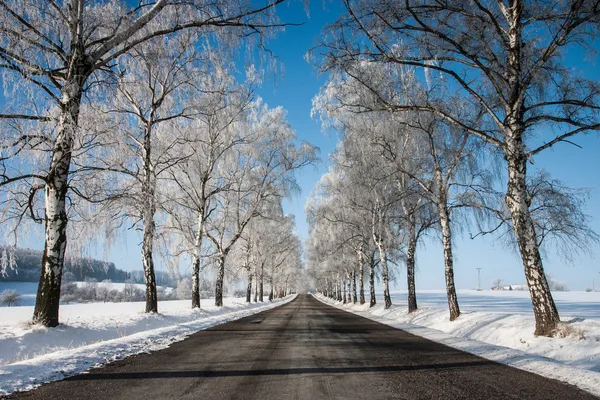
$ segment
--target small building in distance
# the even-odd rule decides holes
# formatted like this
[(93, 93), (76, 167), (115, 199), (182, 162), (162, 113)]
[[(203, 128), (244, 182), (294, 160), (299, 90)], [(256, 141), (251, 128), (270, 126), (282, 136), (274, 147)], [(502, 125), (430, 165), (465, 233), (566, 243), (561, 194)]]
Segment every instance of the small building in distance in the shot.
[(495, 286), (491, 288), (491, 290), (496, 291), (502, 291), (506, 290), (511, 291), (513, 290), (518, 291), (524, 291), (528, 290), (527, 286), (522, 284), (514, 284), (510, 285), (504, 285), (497, 287)]

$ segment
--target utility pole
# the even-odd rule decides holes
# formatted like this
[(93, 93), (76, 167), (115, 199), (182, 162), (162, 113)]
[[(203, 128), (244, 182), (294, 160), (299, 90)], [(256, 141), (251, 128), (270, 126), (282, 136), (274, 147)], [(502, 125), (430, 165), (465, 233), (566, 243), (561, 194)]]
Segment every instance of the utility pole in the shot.
[(477, 291), (482, 291), (481, 284), (480, 273), (482, 268), (476, 268), (478, 272), (478, 284)]

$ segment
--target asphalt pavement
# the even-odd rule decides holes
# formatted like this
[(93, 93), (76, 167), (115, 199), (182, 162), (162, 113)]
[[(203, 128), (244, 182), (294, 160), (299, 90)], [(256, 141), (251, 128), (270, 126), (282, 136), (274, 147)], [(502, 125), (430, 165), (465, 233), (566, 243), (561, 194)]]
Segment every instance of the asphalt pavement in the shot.
[(61, 381), (46, 384), (33, 391), (16, 394), (8, 398), (21, 399), (153, 399), (259, 399), (263, 400), (296, 399), (446, 399), (598, 399), (573, 386), (489, 361), (326, 305), (307, 295), (299, 295), (294, 301), (273, 309), (199, 332), (161, 351), (134, 356)]

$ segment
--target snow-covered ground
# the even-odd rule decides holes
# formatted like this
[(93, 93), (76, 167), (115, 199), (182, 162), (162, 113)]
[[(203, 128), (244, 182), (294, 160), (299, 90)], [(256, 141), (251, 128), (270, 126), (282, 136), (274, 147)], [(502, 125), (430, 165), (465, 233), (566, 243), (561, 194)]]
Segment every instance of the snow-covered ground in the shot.
[(415, 313), (407, 314), (406, 291), (392, 292), (393, 307), (384, 310), (382, 295), (378, 293), (377, 300), (379, 304), (372, 308), (366, 305), (343, 304), (317, 295), (320, 300), (363, 316), (486, 358), (576, 385), (600, 396), (600, 292), (553, 292), (563, 323), (562, 329), (566, 337), (534, 337), (534, 321), (528, 292), (510, 291), (489, 291), (459, 290), (458, 296), (462, 314), (456, 321), (449, 321), (445, 291), (417, 291), (417, 299), (420, 309)]
[(202, 309), (191, 310), (191, 300), (159, 302), (159, 314), (144, 314), (144, 302), (120, 303), (95, 303), (62, 305), (60, 309), (61, 326), (50, 329), (30, 324), (33, 306), (9, 307), (0, 309), (0, 396), (16, 391), (32, 389), (42, 383), (60, 379), (86, 370), (90, 368), (134, 354), (161, 349), (197, 331), (275, 307), (292, 300), (293, 296), (287, 298), (270, 303), (246, 304), (243, 298), (224, 298), (224, 307), (217, 308), (213, 304), (214, 300), (203, 300)]

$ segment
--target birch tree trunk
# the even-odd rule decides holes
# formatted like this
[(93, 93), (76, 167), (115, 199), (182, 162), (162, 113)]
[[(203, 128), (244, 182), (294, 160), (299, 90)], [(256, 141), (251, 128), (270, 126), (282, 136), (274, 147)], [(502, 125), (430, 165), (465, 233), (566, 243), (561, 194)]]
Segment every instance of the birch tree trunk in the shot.
[(271, 276), (269, 279), (270, 288), (269, 297), (269, 301), (272, 301), (274, 296), (273, 279)]
[(347, 290), (346, 286), (347, 280), (345, 279), (342, 280), (343, 288), (343, 304), (346, 304), (347, 302)]
[(357, 303), (357, 295), (356, 278), (356, 274), (354, 270), (353, 270), (351, 274), (352, 276), (352, 301), (354, 304)]
[[(511, 154), (508, 158), (509, 180), (505, 201), (510, 211), (514, 231), (516, 235), (534, 311), (535, 323), (535, 335), (552, 336), (560, 320), (559, 314), (554, 302), (544, 271), (533, 221), (530, 214), (526, 186), (526, 165), (527, 161), (522, 146), (513, 145), (507, 154)], [(514, 147), (522, 147), (520, 149)]]
[(370, 267), (369, 277), (370, 293), (370, 307), (372, 307), (377, 304), (376, 303), (375, 288), (375, 264), (374, 255), (371, 256)]
[[(142, 259), (146, 284), (146, 306), (145, 313), (158, 312), (158, 303), (157, 296), (155, 272), (153, 260), (153, 246), (156, 227), (154, 218), (156, 211), (156, 199), (155, 195), (156, 187), (156, 179), (152, 162), (152, 145), (151, 141), (152, 135), (152, 126), (145, 126), (143, 149), (142, 148), (143, 164), (143, 181), (142, 188), (143, 206), (142, 215), (143, 231), (142, 254)], [(149, 120), (153, 120), (153, 113), (152, 111)]]
[(446, 288), (450, 317), (451, 322), (460, 316), (460, 311), (455, 288), (453, 266), (452, 241), (450, 225), (450, 219), (448, 213), (447, 206), (445, 201), (438, 204), (438, 209), (442, 234), (442, 241), (444, 256), (445, 272)]
[(534, 225), (529, 209), (530, 203), (527, 194), (527, 159), (523, 137), (525, 131), (524, 116), (524, 92), (521, 82), (523, 47), (522, 38), (523, 23), (522, 18), (523, 4), (518, 0), (504, 11), (509, 23), (508, 37), (509, 41), (508, 62), (509, 60), (508, 77), (509, 87), (505, 134), (506, 140), (505, 156), (508, 167), (508, 183), (505, 201), (509, 209), (525, 272), (526, 279), (531, 296), (536, 326), (534, 334), (538, 335), (551, 336), (560, 321), (559, 315), (555, 304), (544, 272)]
[(144, 220), (142, 251), (142, 258), (146, 283), (146, 304), (145, 313), (158, 312), (158, 304), (156, 286), (156, 282), (153, 259), (153, 247), (155, 227), (154, 214), (154, 207), (144, 211), (143, 222)]
[(218, 270), (216, 279), (215, 292), (215, 305), (219, 307), (223, 306), (223, 290), (224, 280), (225, 264), (226, 254), (222, 252), (219, 256)]
[(360, 299), (359, 297), (359, 302), (361, 305), (365, 303), (364, 282), (364, 256), (362, 252), (360, 250), (358, 260), (359, 258), (359, 293)]
[(263, 297), (264, 291), (264, 264), (261, 264), (260, 280), (259, 297), (260, 302), (263, 302), (264, 300), (264, 295)]
[(254, 302), (255, 304), (258, 300), (258, 273), (256, 264), (255, 263), (254, 270), (254, 276), (255, 276), (257, 281), (255, 285), (254, 292)]
[(246, 296), (246, 301), (247, 303), (251, 303), (252, 291), (252, 285), (253, 275), (251, 269), (252, 268), (248, 265), (246, 268), (247, 270), (248, 280)]
[(410, 218), (409, 223), (409, 240), (407, 252), (407, 276), (408, 298), (408, 311), (409, 313), (413, 312), (417, 310), (417, 303), (415, 281), (415, 255), (417, 243), (415, 224), (414, 218)]
[(382, 243), (378, 243), (377, 245), (379, 249), (380, 255), (380, 260), (382, 268), (381, 274), (382, 278), (382, 283), (384, 291), (384, 305), (385, 309), (390, 308), (392, 304), (389, 289), (389, 273), (387, 259), (387, 253)]
[(202, 246), (203, 232), (204, 210), (199, 212), (197, 223), (197, 229), (194, 246), (192, 261), (192, 308), (201, 308), (200, 289), (200, 254)]
[(66, 210), (66, 198), (73, 144), (78, 121), (83, 84), (88, 76), (82, 71), (76, 71), (74, 82), (66, 82), (62, 94), (61, 112), (57, 129), (58, 133), (55, 143), (45, 187), (45, 244), (41, 271), (33, 317), (33, 322), (49, 327), (56, 327), (59, 323), (59, 311), (60, 291), (64, 260), (67, 243), (67, 231), (68, 218)]

